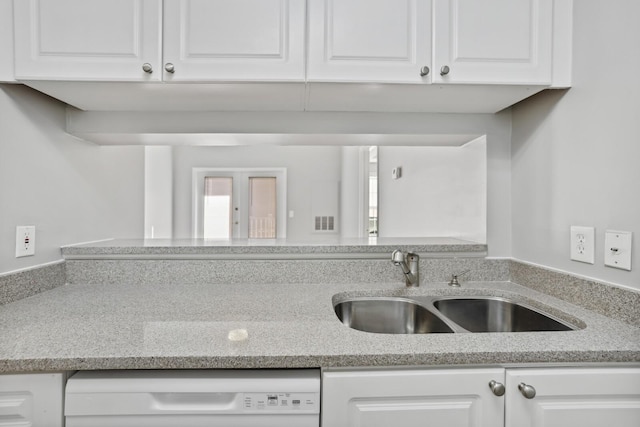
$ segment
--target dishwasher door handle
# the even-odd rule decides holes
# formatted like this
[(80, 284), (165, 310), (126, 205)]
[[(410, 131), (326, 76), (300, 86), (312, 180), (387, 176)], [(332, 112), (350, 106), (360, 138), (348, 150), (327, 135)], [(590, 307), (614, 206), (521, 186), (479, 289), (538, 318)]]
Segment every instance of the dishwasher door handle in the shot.
[(197, 412), (204, 411), (208, 412), (215, 411), (228, 411), (242, 408), (242, 398), (241, 393), (209, 392), (151, 392), (152, 402), (152, 408), (161, 411), (190, 411)]

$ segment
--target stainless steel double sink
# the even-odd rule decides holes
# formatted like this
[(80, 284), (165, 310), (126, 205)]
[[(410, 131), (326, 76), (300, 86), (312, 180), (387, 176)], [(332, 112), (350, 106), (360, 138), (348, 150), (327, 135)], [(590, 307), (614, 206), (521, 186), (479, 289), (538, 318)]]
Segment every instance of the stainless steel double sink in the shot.
[(500, 297), (484, 296), (437, 296), (435, 297), (363, 297), (347, 298), (334, 302), (334, 308), (337, 316), (342, 323), (354, 329), (367, 332), (393, 334), (462, 333), (503, 332), (564, 331), (580, 329), (552, 315), (523, 303)]

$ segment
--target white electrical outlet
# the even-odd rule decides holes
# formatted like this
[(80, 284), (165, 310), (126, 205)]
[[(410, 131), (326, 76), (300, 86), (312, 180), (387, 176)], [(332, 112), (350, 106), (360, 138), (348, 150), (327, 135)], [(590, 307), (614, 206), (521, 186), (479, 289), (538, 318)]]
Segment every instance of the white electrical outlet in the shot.
[(595, 231), (593, 227), (571, 226), (570, 232), (571, 236), (570, 243), (571, 260), (592, 264), (595, 262)]
[(35, 255), (35, 226), (16, 226), (16, 258), (19, 257), (31, 256)]
[(604, 262), (606, 266), (622, 269), (630, 271), (631, 269), (631, 259), (632, 233), (625, 231), (615, 231), (607, 230), (605, 234), (605, 249)]

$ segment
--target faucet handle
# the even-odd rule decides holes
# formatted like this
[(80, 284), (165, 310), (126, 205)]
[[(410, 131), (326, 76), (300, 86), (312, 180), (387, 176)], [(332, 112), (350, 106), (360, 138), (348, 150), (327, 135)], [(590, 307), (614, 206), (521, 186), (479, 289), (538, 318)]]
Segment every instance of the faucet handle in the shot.
[(448, 284), (453, 287), (460, 287), (460, 284), (458, 280), (458, 277), (463, 275), (466, 274), (472, 270), (467, 270), (465, 271), (460, 273), (454, 274), (452, 274), (451, 279)]
[(405, 257), (403, 252), (402, 251), (398, 249), (398, 250), (393, 251), (392, 256), (392, 262), (396, 265), (405, 261)]

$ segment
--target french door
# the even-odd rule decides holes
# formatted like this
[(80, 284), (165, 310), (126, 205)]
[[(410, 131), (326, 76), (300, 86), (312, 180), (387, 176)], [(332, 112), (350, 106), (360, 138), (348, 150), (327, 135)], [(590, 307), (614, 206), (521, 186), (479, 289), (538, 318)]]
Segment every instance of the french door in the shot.
[(209, 239), (273, 239), (286, 237), (286, 172), (282, 169), (260, 170), (228, 169), (199, 169), (194, 171), (194, 237)]

